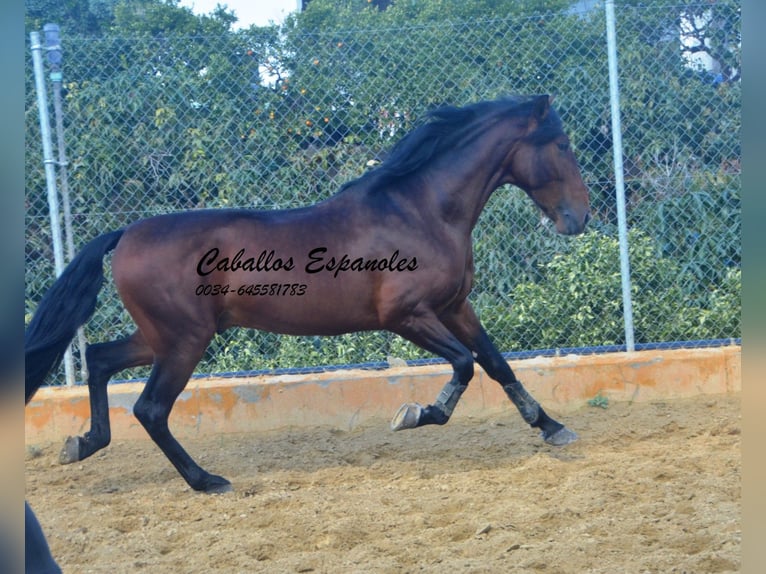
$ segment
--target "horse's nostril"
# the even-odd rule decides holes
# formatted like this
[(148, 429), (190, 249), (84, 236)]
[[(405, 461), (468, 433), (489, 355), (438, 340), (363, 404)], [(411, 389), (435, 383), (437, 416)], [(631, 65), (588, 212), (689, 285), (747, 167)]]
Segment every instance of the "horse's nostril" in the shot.
[(581, 219), (579, 215), (567, 209), (561, 211), (560, 214), (563, 226), (568, 230), (563, 233), (573, 235), (583, 233), (592, 216), (588, 210)]

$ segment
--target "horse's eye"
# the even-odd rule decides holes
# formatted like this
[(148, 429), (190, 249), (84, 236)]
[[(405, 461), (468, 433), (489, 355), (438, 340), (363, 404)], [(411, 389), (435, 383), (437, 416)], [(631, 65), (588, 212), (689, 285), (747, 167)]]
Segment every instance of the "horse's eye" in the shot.
[(558, 143), (557, 146), (560, 151), (565, 151), (569, 148), (569, 144), (565, 142), (563, 143)]

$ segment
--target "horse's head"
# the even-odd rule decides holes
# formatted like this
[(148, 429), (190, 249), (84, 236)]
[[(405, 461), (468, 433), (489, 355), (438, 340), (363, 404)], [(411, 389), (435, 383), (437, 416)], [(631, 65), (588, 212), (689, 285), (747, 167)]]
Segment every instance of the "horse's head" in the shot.
[(526, 135), (519, 139), (510, 157), (507, 181), (522, 188), (549, 219), (553, 221), (558, 232), (567, 235), (579, 234), (583, 232), (590, 218), (589, 194), (567, 136), (564, 132), (558, 115), (551, 106), (552, 98), (546, 95), (536, 97), (532, 100), (531, 111), (528, 119)]

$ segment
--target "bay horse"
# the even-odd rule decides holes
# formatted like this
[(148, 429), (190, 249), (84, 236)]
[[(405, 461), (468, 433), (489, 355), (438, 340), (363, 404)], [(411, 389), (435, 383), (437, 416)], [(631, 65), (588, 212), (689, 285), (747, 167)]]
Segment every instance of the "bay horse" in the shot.
[(116, 290), (138, 329), (127, 338), (89, 345), (86, 351), (91, 417), (90, 431), (67, 439), (60, 458), (64, 464), (82, 460), (110, 443), (107, 384), (112, 375), (127, 368), (152, 364), (151, 372), (132, 412), (192, 489), (212, 493), (231, 490), (230, 481), (201, 469), (170, 432), (167, 417), (214, 335), (236, 326), (294, 335), (334, 335), (357, 331), (388, 330), (449, 361), (454, 373), (432, 405), (404, 404), (393, 418), (393, 431), (447, 422), (473, 375), (475, 361), (500, 385), (528, 424), (539, 429), (546, 443), (564, 446), (578, 436), (548, 415), (522, 385), (488, 336), (467, 299), (475, 277), (471, 233), (492, 192), (506, 183), (520, 187), (555, 225), (556, 232), (569, 235), (582, 233), (590, 217), (589, 196), (568, 138), (549, 95), (505, 98), (458, 107), (447, 106), (431, 111), (424, 122), (400, 140), (382, 164), (342, 186), (336, 194), (312, 206), (283, 210), (209, 209), (154, 216), (92, 239), (76, 256), (41, 301), (25, 333), (27, 401), (58, 362), (77, 329), (91, 317), (103, 280), (103, 256), (113, 249), (112, 272)]

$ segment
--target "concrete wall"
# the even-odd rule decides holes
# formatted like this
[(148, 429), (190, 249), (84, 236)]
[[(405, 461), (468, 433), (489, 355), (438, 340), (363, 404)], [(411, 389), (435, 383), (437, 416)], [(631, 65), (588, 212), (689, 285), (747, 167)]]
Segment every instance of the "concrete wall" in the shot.
[[(431, 403), (452, 374), (449, 365), (395, 368), (378, 371), (337, 371), (318, 374), (198, 379), (193, 379), (178, 399), (170, 418), (171, 429), (179, 438), (210, 433), (261, 431), (290, 426), (329, 426), (348, 429), (367, 419), (390, 419), (402, 403), (409, 402)], [(537, 358), (510, 362), (517, 376), (546, 410), (554, 415), (580, 407), (599, 392), (611, 401), (642, 401), (741, 391), (741, 346), (730, 346), (709, 349), (646, 351), (588, 356), (571, 355), (553, 358)], [(26, 408), (26, 440), (29, 444), (61, 440), (68, 435), (81, 434), (89, 428), (89, 408), (87, 386), (69, 388), (54, 387), (41, 389)], [(476, 374), (455, 412), (456, 417), (507, 411), (509, 416), (519, 416), (499, 386), (477, 367)], [(149, 438), (132, 414), (132, 408), (143, 387), (143, 383), (124, 383), (109, 386), (110, 414), (113, 438)]]

